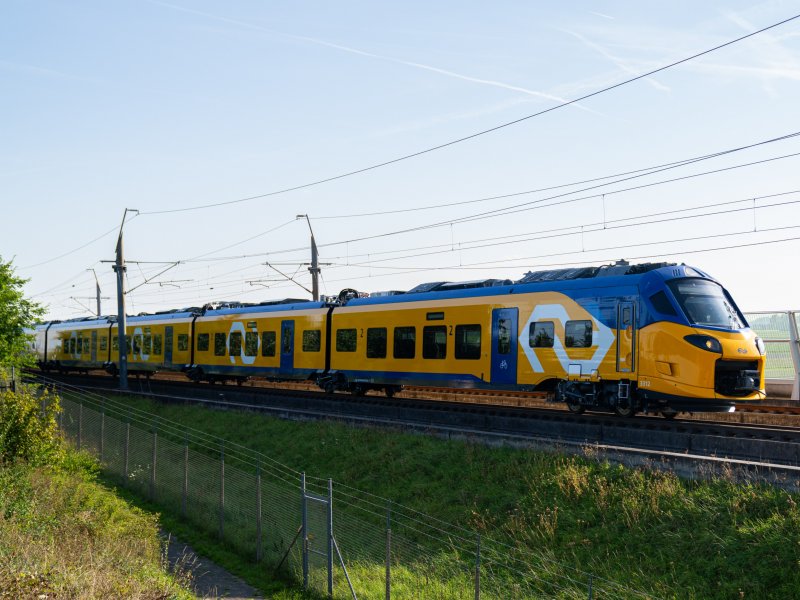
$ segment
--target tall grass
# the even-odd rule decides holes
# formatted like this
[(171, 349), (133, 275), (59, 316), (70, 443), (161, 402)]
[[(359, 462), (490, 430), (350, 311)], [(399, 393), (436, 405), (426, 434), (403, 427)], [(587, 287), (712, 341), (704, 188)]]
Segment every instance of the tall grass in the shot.
[[(381, 496), (408, 507), (469, 528), (485, 537), (505, 543), (512, 563), (540, 578), (571, 573), (574, 568), (660, 598), (796, 598), (800, 584), (798, 553), (800, 546), (800, 513), (797, 495), (756, 483), (738, 484), (729, 476), (700, 481), (684, 480), (671, 473), (622, 467), (601, 460), (520, 449), (491, 447), (459, 441), (444, 441), (420, 435), (320, 422), (310, 423), (288, 422), (250, 413), (216, 412), (211, 419), (207, 409), (160, 404), (126, 398), (127, 402), (169, 419), (239, 443), (299, 470)], [(368, 556), (367, 545), (380, 547), (381, 539), (359, 540), (355, 535), (348, 552)], [(512, 568), (493, 573), (504, 580), (497, 588), (512, 589), (516, 574)], [(357, 569), (374, 570), (372, 580), (380, 582), (381, 560), (360, 562)], [(418, 567), (412, 562), (398, 566), (398, 573)]]

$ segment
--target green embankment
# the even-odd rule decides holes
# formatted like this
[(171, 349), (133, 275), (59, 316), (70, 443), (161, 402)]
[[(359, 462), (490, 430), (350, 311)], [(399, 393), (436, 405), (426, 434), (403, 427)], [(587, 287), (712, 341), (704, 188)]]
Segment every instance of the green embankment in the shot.
[(130, 506), (97, 482), (97, 464), (86, 455), (66, 450), (55, 435), (55, 404), (42, 416), (39, 399), (27, 394), (1, 393), (0, 398), (0, 598), (140, 598), (145, 599), (194, 598), (185, 588), (189, 580), (188, 574), (168, 574), (163, 563), (156, 516)]
[(289, 422), (250, 413), (215, 412), (212, 419), (203, 408), (166, 405), (125, 398), (126, 402), (173, 421), (243, 445), (316, 477), (328, 477), (448, 521), (470, 527), (487, 537), (504, 540), (534, 557), (546, 557), (658, 597), (703, 598), (788, 598), (800, 596), (800, 496), (767, 486), (735, 483), (724, 478), (704, 482), (683, 480), (673, 474), (621, 467), (592, 459), (519, 449), (496, 448), (380, 429), (352, 428), (338, 424)]

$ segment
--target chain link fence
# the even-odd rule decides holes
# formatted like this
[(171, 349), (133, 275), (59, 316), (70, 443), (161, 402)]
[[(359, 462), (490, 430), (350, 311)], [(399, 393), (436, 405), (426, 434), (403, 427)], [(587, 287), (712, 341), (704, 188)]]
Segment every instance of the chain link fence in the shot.
[(791, 398), (795, 400), (800, 399), (800, 334), (800, 311), (782, 311), (780, 312), (750, 312), (745, 315), (751, 327), (764, 341), (766, 348), (766, 380), (781, 380), (793, 382)]
[(167, 513), (217, 538), (246, 561), (257, 562), (273, 574), (290, 579), (325, 597), (349, 599), (411, 598), (465, 600), (523, 598), (649, 598), (653, 596), (587, 573), (549, 558), (546, 549), (534, 555), (527, 549), (491, 539), (344, 484), (306, 476), (269, 457), (142, 411), (119, 401), (59, 384), (62, 409), (58, 422), (64, 436), (76, 447), (97, 456), (105, 473)]

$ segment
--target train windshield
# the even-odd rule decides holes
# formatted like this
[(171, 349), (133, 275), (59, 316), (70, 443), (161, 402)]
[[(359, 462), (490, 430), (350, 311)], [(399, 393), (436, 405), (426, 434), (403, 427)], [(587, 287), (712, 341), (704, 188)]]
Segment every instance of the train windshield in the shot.
[(727, 293), (720, 285), (708, 280), (696, 278), (670, 280), (668, 284), (671, 290), (689, 321), (694, 325), (709, 326), (730, 329), (741, 329), (747, 326), (744, 318)]

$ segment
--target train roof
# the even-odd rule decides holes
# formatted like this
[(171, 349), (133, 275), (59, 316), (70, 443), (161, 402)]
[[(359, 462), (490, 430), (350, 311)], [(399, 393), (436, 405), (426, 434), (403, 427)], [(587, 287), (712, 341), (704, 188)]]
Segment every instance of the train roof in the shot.
[(632, 265), (623, 260), (614, 264), (597, 267), (586, 267), (530, 272), (514, 283), (507, 280), (481, 280), (461, 283), (439, 282), (417, 286), (405, 294), (385, 295), (377, 297), (357, 297), (347, 301), (346, 306), (362, 306), (380, 304), (402, 303), (442, 299), (490, 296), (539, 291), (565, 291), (590, 287), (628, 287), (637, 285), (643, 276), (653, 272), (661, 281), (678, 277), (701, 277), (712, 279), (709, 275), (695, 268), (675, 263), (644, 263)]

